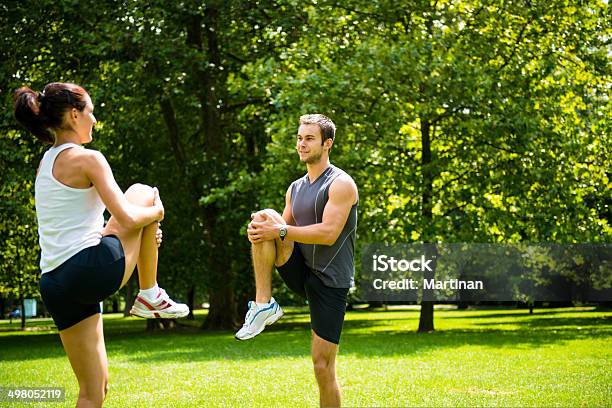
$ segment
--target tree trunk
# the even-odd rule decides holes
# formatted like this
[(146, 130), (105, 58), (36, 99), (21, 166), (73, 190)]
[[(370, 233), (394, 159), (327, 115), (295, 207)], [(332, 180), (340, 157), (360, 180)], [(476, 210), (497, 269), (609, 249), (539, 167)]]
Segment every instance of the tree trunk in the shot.
[[(187, 156), (189, 150), (184, 148), (182, 144), (179, 126), (170, 96), (161, 92), (160, 104), (163, 116), (168, 129), (168, 135), (177, 165), (189, 185), (195, 208), (201, 208), (201, 213), (203, 226), (202, 237), (210, 248), (223, 248), (226, 244), (224, 240), (214, 238), (224, 236), (222, 223), (217, 222), (219, 209), (214, 206), (201, 206), (199, 200), (202, 195), (202, 183), (198, 176), (218, 180), (218, 185), (223, 185), (224, 173), (216, 167), (209, 167), (202, 175), (186, 172), (190, 160)], [(200, 85), (196, 94), (201, 106), (198, 117), (202, 142), (209, 157), (223, 163), (226, 140), (221, 127), (220, 111), (217, 106), (225, 84), (223, 79), (225, 75), (215, 68), (204, 67), (194, 64), (192, 75)], [(232, 279), (228, 279), (231, 267), (230, 262), (222, 254), (215, 253), (207, 263), (211, 276), (209, 288), (209, 314), (202, 327), (206, 329), (233, 329), (236, 325), (237, 316)], [(221, 66), (221, 52), (217, 34), (219, 12), (214, 1), (206, 6), (204, 16), (195, 14), (186, 20), (186, 43), (195, 50), (206, 54), (209, 63), (214, 67)], [(155, 72), (159, 70), (153, 61), (152, 67)], [(202, 25), (206, 27), (205, 33)]]
[(125, 308), (123, 312), (123, 316), (126, 317), (130, 316), (130, 311), (133, 305), (134, 299), (135, 298), (134, 293), (134, 279), (130, 278), (125, 286)]
[(195, 288), (192, 284), (188, 292), (188, 299), (189, 313), (187, 317), (187, 319), (192, 320), (194, 320), (194, 314), (193, 312), (195, 304)]
[[(431, 226), (432, 214), (433, 178), (433, 172), (431, 166), (431, 126), (430, 122), (421, 118), (422, 156), (421, 164), (423, 181), (422, 198), (422, 216), (425, 221), (423, 229), (423, 239), (424, 243), (431, 242), (435, 234), (433, 231), (425, 230)], [(434, 305), (432, 291), (430, 290), (423, 290), (423, 297), (421, 303), (421, 308), (418, 332), (421, 333), (434, 331), (433, 309)], [(432, 279), (435, 275), (435, 266), (432, 272), (425, 271), (424, 279)]]
[[(434, 291), (431, 289), (423, 290), (423, 295), (421, 303), (421, 310), (418, 331), (420, 333), (429, 333), (434, 331)], [(434, 278), (437, 265), (437, 248), (436, 244), (426, 244), (424, 249), (426, 259), (431, 259), (431, 271), (425, 270), (423, 278), (429, 280)]]
[(234, 292), (230, 285), (224, 287), (210, 292), (209, 299), (210, 306), (209, 313), (202, 327), (205, 329), (223, 329), (232, 330), (238, 327), (237, 315), (237, 311)]
[(368, 309), (375, 309), (382, 308), (384, 305), (382, 301), (370, 301), (368, 304)]
[[(228, 138), (224, 134), (221, 126), (222, 120), (218, 102), (224, 96), (225, 80), (225, 73), (219, 70), (206, 68), (206, 70), (197, 69), (194, 74), (202, 86), (198, 97), (202, 106), (200, 113), (200, 120), (203, 130), (203, 140), (208, 152), (220, 162), (223, 162)], [(209, 300), (210, 306), (208, 315), (202, 327), (206, 329), (227, 329), (234, 330), (237, 326), (237, 306), (234, 294), (234, 285), (229, 254), (222, 256), (218, 255), (208, 263), (215, 275), (211, 280), (209, 292)], [(222, 2), (209, 2), (204, 14), (203, 21), (193, 20), (189, 29), (192, 39), (191, 44), (198, 49), (202, 49), (205, 42), (208, 61), (212, 66), (217, 67), (221, 65), (221, 50), (218, 35), (218, 22), (220, 14), (218, 7)], [(227, 232), (223, 230), (224, 225), (219, 220), (218, 212), (223, 210), (213, 206), (203, 207), (204, 213), (204, 221), (209, 233), (209, 240), (213, 247), (218, 249), (226, 247), (226, 242), (220, 238)], [(222, 186), (226, 174), (218, 169), (212, 169)], [(207, 29), (202, 33), (201, 28), (202, 21)]]
[(26, 322), (25, 309), (24, 299), (23, 292), (20, 287), (20, 298), (21, 318), (21, 328), (22, 330), (25, 329)]
[(434, 302), (430, 301), (421, 301), (421, 307), (419, 323), (418, 332), (421, 333), (429, 333), (434, 331), (433, 319), (434, 313)]

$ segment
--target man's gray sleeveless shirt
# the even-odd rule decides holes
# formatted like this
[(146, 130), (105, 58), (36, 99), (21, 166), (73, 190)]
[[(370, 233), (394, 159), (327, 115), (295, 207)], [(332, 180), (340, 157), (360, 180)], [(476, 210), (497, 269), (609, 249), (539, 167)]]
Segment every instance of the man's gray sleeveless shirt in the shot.
[[(348, 288), (354, 285), (354, 251), (357, 222), (357, 203), (351, 206), (348, 218), (336, 242), (330, 246), (328, 245), (295, 243), (304, 257), (307, 265), (322, 281), (327, 287)], [(331, 164), (312, 184), (308, 178), (308, 174), (292, 183), (291, 188), (291, 205), (293, 218), (296, 226), (306, 226), (322, 222), (323, 212), (329, 196), (329, 189), (332, 183), (337, 177), (347, 173)]]

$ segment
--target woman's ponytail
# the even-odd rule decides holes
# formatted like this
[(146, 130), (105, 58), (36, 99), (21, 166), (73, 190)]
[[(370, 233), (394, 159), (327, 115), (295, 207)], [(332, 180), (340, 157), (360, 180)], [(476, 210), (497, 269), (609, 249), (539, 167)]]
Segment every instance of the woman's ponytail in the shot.
[(14, 112), (16, 120), (21, 124), (42, 142), (52, 144), (54, 143), (54, 137), (52, 131), (48, 128), (47, 119), (40, 108), (41, 100), (45, 98), (43, 93), (38, 93), (25, 86), (18, 89), (14, 93)]

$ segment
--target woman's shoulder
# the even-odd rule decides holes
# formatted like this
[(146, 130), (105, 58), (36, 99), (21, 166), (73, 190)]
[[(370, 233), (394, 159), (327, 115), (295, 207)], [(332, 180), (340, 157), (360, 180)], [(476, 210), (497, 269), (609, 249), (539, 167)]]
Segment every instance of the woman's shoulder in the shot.
[(93, 149), (82, 147), (83, 148), (76, 149), (72, 149), (74, 154), (85, 159), (94, 160), (104, 159), (104, 156), (100, 151)]
[(69, 160), (79, 167), (85, 170), (102, 165), (105, 165), (107, 162), (105, 157), (100, 151), (93, 149), (86, 148), (82, 147), (82, 148), (69, 149), (66, 153), (68, 153)]

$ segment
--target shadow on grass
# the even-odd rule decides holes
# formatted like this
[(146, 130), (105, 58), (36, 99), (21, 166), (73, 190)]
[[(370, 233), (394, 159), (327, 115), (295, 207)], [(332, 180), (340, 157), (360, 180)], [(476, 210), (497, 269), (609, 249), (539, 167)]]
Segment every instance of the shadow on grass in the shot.
[[(517, 309), (496, 313), (486, 313), (490, 310), (483, 310), (481, 314), (479, 310), (470, 309), (466, 311), (456, 311), (460, 313), (455, 315), (449, 314), (447, 317), (445, 314), (445, 318), (456, 319), (495, 319), (508, 318), (527, 319), (539, 316), (552, 316), (563, 317), (563, 315), (580, 313), (583, 311), (561, 310), (544, 310), (546, 311), (538, 310), (530, 315), (528, 309)], [(589, 311), (595, 312), (597, 310), (594, 309)], [(455, 311), (451, 311), (452, 314)]]
[(65, 355), (61, 341), (58, 334), (36, 334), (4, 336), (0, 338), (0, 361), (7, 361), (39, 359), (44, 358), (64, 357)]
[[(341, 343), (342, 354), (366, 357), (381, 357), (420, 354), (441, 349), (473, 345), (495, 348), (536, 348), (578, 339), (612, 337), (612, 316), (572, 317), (546, 312), (523, 316), (512, 313), (497, 313), (486, 315), (492, 321), (485, 321), (475, 313), (473, 322), (467, 322), (465, 327), (447, 329), (429, 334), (419, 334), (405, 328), (408, 319), (414, 324), (417, 314), (393, 311), (387, 311), (384, 318), (372, 319), (372, 313), (350, 312), (349, 318), (345, 323)], [(310, 358), (310, 326), (307, 313), (289, 313), (285, 319), (267, 329), (262, 335), (245, 342), (235, 340), (232, 332), (206, 332), (199, 329), (201, 320), (193, 321), (170, 332), (144, 332), (145, 322), (116, 319), (105, 321), (106, 331), (106, 344), (110, 359), (117, 358), (136, 363), (148, 364), (155, 361), (184, 362), (230, 360), (252, 361), (279, 358)], [(0, 336), (0, 360), (11, 361), (63, 357), (64, 354), (58, 334), (17, 334)], [(467, 318), (471, 316), (453, 316), (453, 312), (446, 312), (442, 319)], [(496, 322), (501, 316), (517, 318), (510, 321)], [(508, 330), (505, 323), (515, 327)]]
[[(519, 326), (522, 329), (537, 329), (562, 328), (570, 326), (574, 328), (578, 327), (606, 331), (604, 330), (612, 331), (612, 316), (589, 317), (585, 318), (579, 317), (540, 317), (536, 315), (529, 318), (507, 323)], [(479, 321), (473, 324), (480, 326), (493, 328), (500, 323), (494, 322), (483, 322)]]
[[(388, 357), (421, 354), (446, 348), (455, 349), (469, 344), (497, 349), (508, 347), (515, 349), (531, 349), (583, 338), (594, 338), (605, 334), (585, 330), (557, 330), (553, 335), (549, 330), (541, 331), (517, 330), (513, 331), (497, 330), (448, 330), (426, 334), (396, 330), (378, 330), (372, 333), (364, 333), (362, 328), (372, 328), (371, 321), (351, 321), (346, 324), (341, 343), (342, 354), (363, 357)], [(276, 330), (269, 330), (252, 340), (245, 342), (239, 342), (233, 339), (231, 334), (203, 335), (194, 335), (175, 341), (170, 349), (164, 347), (167, 339), (159, 338), (143, 340), (142, 346), (148, 351), (127, 356), (129, 361), (145, 364), (152, 361), (195, 361), (231, 360), (250, 361), (277, 358), (310, 358), (310, 334), (309, 325), (279, 324)]]

